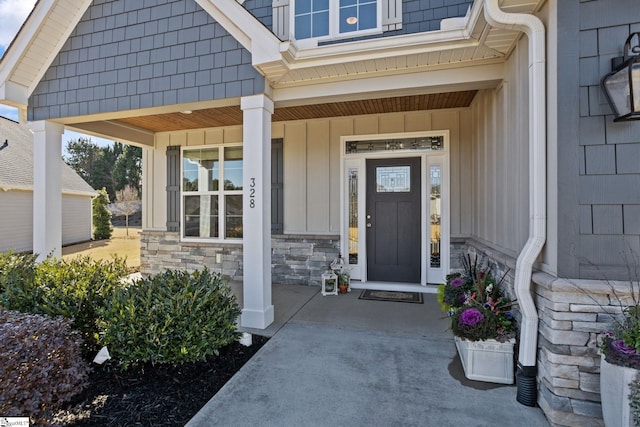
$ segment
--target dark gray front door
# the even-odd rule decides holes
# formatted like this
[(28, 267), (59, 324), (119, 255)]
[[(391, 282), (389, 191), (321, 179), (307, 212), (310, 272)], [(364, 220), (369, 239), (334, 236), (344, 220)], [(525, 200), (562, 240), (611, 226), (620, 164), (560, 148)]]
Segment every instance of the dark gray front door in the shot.
[(367, 200), (366, 223), (367, 237), (367, 280), (416, 283), (420, 283), (421, 227), (421, 175), (420, 168), (421, 160), (418, 156), (410, 158), (367, 160)]

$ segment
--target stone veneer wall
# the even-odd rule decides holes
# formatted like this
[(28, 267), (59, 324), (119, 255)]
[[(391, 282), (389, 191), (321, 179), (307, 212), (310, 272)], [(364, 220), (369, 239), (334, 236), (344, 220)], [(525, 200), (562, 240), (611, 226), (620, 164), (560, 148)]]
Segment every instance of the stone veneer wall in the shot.
[(611, 322), (612, 314), (621, 313), (622, 307), (632, 304), (629, 293), (629, 283), (609, 281), (560, 279), (545, 273), (535, 273), (533, 279), (535, 283), (536, 303), (540, 319), (538, 349), (539, 404), (553, 426), (603, 426), (600, 399), (599, 374), (600, 370), (600, 356), (599, 352), (600, 334), (607, 330)]
[[(143, 275), (156, 274), (169, 269), (176, 269), (194, 271), (206, 266), (213, 271), (221, 273), (224, 279), (234, 281), (242, 281), (243, 253), (241, 243), (196, 243), (180, 242), (179, 232), (143, 231), (141, 235), (141, 271)], [(339, 236), (278, 235), (272, 237), (272, 282), (282, 284), (320, 285), (321, 281), (320, 275), (325, 272), (329, 265), (339, 254)]]
[[(552, 426), (593, 427), (604, 427), (600, 402), (600, 355), (599, 351), (600, 335), (610, 327), (613, 315), (621, 313), (623, 307), (634, 304), (629, 296), (629, 282), (561, 279), (542, 272), (534, 272), (533, 277), (533, 290), (539, 317), (538, 352), (538, 403)], [(515, 275), (515, 259), (493, 250), (469, 238), (464, 243), (457, 241), (452, 246), (452, 270), (461, 267), (459, 261), (454, 259), (453, 253), (463, 254), (469, 251), (488, 257), (494, 265), (495, 276), (499, 278), (509, 268), (504, 284), (512, 298)], [(516, 305), (514, 315), (519, 319)]]
[[(456, 243), (451, 245), (451, 271), (462, 271), (463, 268), (461, 260), (461, 256), (469, 254), (473, 257), (474, 253), (478, 256), (478, 260), (487, 260), (491, 266), (493, 275), (497, 281), (503, 279), (502, 286), (510, 299), (515, 300), (514, 288), (516, 259), (491, 248), (473, 239), (465, 239), (464, 242), (456, 239)], [(516, 304), (513, 309), (516, 320), (519, 320), (519, 312)]]

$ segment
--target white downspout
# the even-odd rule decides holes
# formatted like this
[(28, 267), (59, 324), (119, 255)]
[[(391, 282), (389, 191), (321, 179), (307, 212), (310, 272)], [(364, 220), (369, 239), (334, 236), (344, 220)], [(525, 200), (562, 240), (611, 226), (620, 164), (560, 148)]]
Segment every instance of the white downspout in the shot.
[(484, 11), (487, 22), (497, 28), (520, 31), (528, 36), (529, 66), (529, 125), (529, 208), (530, 212), (529, 237), (517, 259), (515, 277), (515, 291), (522, 314), (520, 333), (518, 368), (535, 367), (537, 358), (538, 315), (531, 291), (532, 267), (541, 251), (546, 239), (546, 95), (545, 28), (541, 20), (534, 15), (517, 13), (506, 13), (501, 10), (497, 0), (484, 0)]

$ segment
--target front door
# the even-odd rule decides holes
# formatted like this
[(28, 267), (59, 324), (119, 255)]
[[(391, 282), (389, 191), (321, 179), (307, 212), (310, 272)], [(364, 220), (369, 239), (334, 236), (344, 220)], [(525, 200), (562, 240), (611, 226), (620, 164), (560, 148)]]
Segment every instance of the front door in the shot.
[(421, 255), (421, 160), (418, 156), (408, 158), (382, 159), (367, 159), (366, 164), (366, 233), (367, 261), (367, 280), (395, 282), (420, 283)]

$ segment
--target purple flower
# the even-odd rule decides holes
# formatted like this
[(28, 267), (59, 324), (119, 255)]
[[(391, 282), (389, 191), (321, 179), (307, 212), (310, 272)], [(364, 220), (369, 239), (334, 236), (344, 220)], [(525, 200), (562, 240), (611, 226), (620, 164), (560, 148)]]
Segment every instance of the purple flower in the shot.
[(466, 326), (475, 326), (484, 320), (484, 316), (478, 309), (474, 308), (470, 308), (463, 311), (460, 315), (460, 321), (461, 325)]
[(459, 295), (456, 299), (456, 303), (460, 304), (460, 305), (464, 304), (467, 300), (467, 299), (466, 295), (462, 294), (463, 295)]
[(465, 284), (464, 280), (461, 278), (455, 278), (450, 282), (450, 286), (457, 287), (459, 287)]
[(624, 344), (624, 341), (620, 339), (621, 340), (615, 340), (611, 342), (611, 347), (619, 353), (628, 355), (632, 355), (636, 354), (636, 352), (635, 348)]

